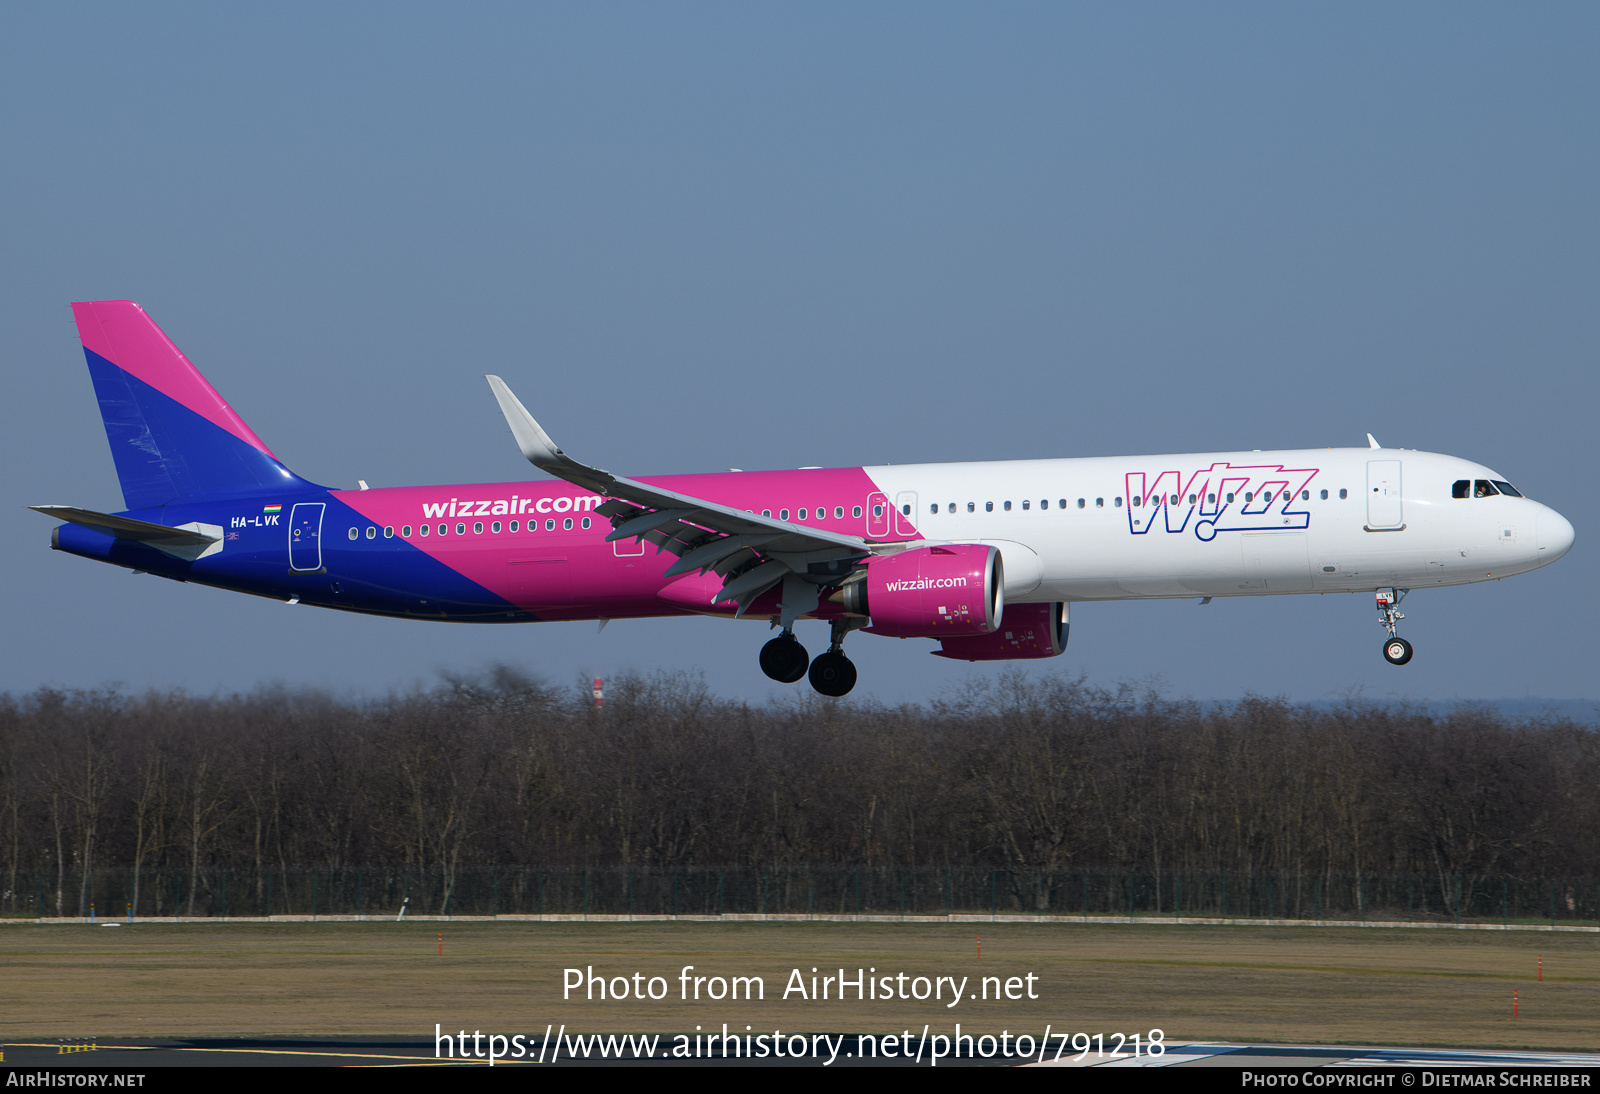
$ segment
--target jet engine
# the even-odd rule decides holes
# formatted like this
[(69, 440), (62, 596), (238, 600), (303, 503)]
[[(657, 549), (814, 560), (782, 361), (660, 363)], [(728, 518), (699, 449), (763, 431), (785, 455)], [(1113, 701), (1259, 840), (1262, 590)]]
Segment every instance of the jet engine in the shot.
[(920, 548), (868, 560), (863, 577), (842, 587), (830, 597), (852, 614), (871, 616), (868, 633), (897, 637), (985, 636), (1000, 624), (1003, 610), (1003, 569), (999, 549), (989, 545), (955, 544)]
[(1067, 645), (1069, 628), (1069, 605), (1063, 602), (1039, 604), (1016, 604), (1007, 606), (1003, 623), (993, 632), (981, 635), (943, 637), (940, 650), (930, 651), (936, 656), (972, 661), (1049, 658), (1061, 654)]

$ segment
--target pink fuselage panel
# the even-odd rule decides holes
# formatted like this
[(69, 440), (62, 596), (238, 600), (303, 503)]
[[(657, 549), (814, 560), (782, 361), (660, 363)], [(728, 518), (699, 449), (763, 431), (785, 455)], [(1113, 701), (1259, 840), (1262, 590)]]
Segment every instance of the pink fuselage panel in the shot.
[[(510, 603), (548, 620), (637, 617), (700, 613), (733, 615), (734, 605), (709, 603), (723, 582), (716, 574), (663, 577), (677, 556), (632, 539), (607, 544), (611, 523), (592, 511), (606, 500), (563, 482), (541, 481), (333, 492), (335, 498), (372, 523)], [(654, 476), (640, 482), (760, 514), (766, 511), (777, 518), (784, 509), (793, 523), (839, 533), (881, 539), (906, 537), (871, 535), (872, 504), (888, 505), (872, 479), (860, 468)], [(772, 590), (750, 606), (749, 615), (774, 614), (779, 594)], [(838, 614), (838, 608), (825, 602), (815, 614), (823, 618)], [(330, 526), (322, 534), (336, 540), (348, 530)]]

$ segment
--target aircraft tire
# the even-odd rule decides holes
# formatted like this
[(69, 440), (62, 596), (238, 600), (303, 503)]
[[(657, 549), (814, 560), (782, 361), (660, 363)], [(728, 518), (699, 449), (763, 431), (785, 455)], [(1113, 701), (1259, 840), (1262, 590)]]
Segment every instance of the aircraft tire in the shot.
[(811, 660), (808, 653), (793, 635), (784, 634), (766, 643), (761, 650), (759, 659), (762, 670), (769, 678), (782, 683), (795, 683), (804, 678)]
[(817, 692), (830, 697), (841, 697), (849, 693), (857, 683), (857, 672), (852, 662), (840, 651), (832, 650), (817, 657), (811, 664), (809, 674), (810, 683)]
[(1408, 663), (1412, 658), (1414, 652), (1411, 643), (1402, 638), (1395, 637), (1386, 640), (1383, 647), (1383, 654), (1386, 660), (1395, 665), (1403, 665)]

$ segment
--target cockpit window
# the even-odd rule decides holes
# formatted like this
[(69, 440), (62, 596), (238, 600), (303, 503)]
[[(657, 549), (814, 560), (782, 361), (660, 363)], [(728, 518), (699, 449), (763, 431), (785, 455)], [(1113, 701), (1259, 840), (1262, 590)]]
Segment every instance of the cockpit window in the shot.
[(1510, 483), (1499, 480), (1492, 480), (1494, 486), (1498, 489), (1501, 494), (1514, 497), (1523, 497)]
[(1474, 498), (1480, 498), (1494, 496), (1497, 492), (1493, 485), (1487, 480), (1475, 480), (1474, 491)]
[(1467, 499), (1470, 495), (1470, 480), (1455, 480), (1452, 486), (1452, 498), (1457, 499)]

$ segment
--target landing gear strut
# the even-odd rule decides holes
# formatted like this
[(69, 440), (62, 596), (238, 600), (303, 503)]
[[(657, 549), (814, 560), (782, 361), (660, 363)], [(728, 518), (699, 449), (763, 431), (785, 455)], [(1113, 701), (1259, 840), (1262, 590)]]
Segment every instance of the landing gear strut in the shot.
[(831, 642), (829, 650), (811, 662), (809, 674), (810, 683), (817, 692), (830, 697), (840, 697), (850, 693), (857, 680), (857, 673), (853, 664), (842, 651), (842, 643), (845, 635), (851, 630), (866, 624), (864, 619), (849, 617), (834, 620), (831, 625)]
[(1395, 665), (1404, 665), (1412, 659), (1413, 647), (1408, 641), (1395, 635), (1398, 621), (1406, 617), (1398, 610), (1398, 606), (1409, 590), (1405, 589), (1381, 588), (1376, 592), (1376, 604), (1380, 617), (1380, 623), (1387, 630), (1389, 637), (1384, 641), (1383, 654), (1386, 660)]
[(808, 653), (795, 637), (791, 630), (784, 630), (781, 634), (764, 645), (759, 658), (762, 670), (769, 678), (782, 683), (795, 683), (804, 677), (811, 660)]

